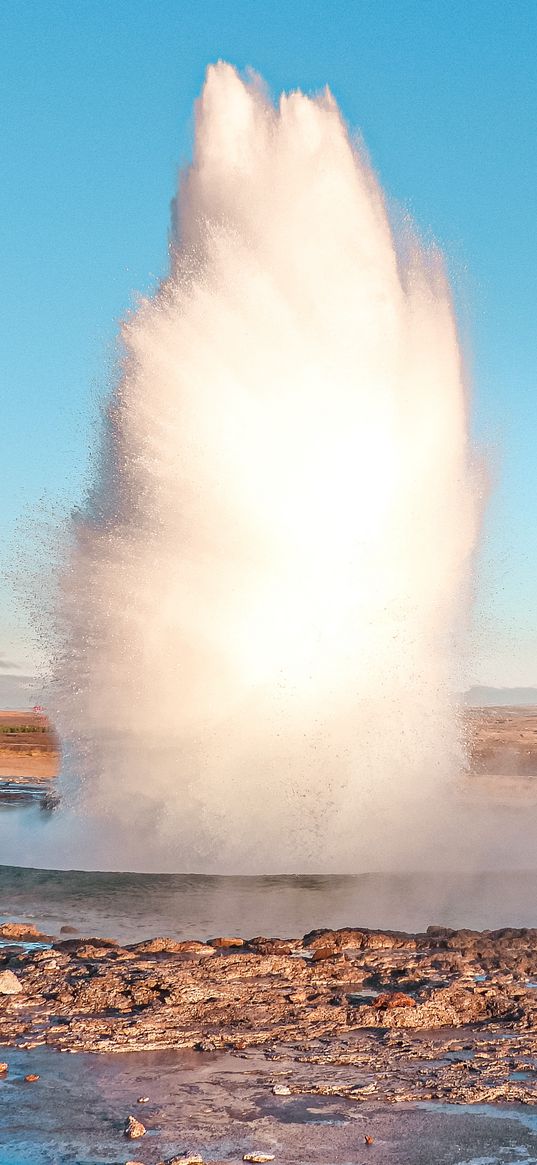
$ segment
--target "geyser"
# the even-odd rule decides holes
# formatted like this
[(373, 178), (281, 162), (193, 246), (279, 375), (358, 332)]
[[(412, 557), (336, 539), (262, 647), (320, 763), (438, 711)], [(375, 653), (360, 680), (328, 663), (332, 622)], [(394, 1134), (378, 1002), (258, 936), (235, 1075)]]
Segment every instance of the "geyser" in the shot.
[(432, 864), (439, 843), (433, 820), (452, 811), (451, 786), (465, 762), (454, 700), (472, 553), (478, 524), (478, 469), (469, 437), (466, 394), (449, 287), (438, 251), (422, 247), (408, 225), (396, 239), (378, 183), (361, 151), (353, 145), (332, 95), (284, 94), (275, 109), (255, 80), (246, 84), (227, 63), (210, 67), (197, 111), (193, 163), (181, 180), (174, 211), (170, 272), (154, 296), (142, 302), (124, 324), (122, 372), (109, 401), (98, 477), (71, 526), (58, 585), (56, 674), (51, 705), (64, 739), (70, 786), (99, 864), (209, 872), (346, 871)]

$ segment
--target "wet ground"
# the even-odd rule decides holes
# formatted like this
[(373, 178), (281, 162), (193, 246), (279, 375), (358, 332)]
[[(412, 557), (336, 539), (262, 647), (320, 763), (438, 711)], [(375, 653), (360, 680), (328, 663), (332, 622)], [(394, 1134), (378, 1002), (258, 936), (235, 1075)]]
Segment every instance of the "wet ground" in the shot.
[(30, 781), (24, 778), (15, 777), (7, 779), (0, 778), (0, 811), (10, 811), (16, 813), (24, 809), (33, 809), (38, 808), (42, 810), (49, 811), (57, 807), (59, 802), (57, 793), (54, 786), (54, 782), (44, 779), (38, 782)]
[[(537, 1116), (527, 1107), (396, 1105), (387, 1108), (333, 1097), (274, 1096), (273, 1086), (286, 1078), (286, 1064), (193, 1052), (171, 1052), (108, 1056), (58, 1054), (45, 1048), (26, 1052), (8, 1050), (9, 1074), (0, 1084), (0, 1165), (118, 1165), (133, 1160), (151, 1165), (181, 1153), (198, 1153), (209, 1162), (238, 1162), (246, 1152), (259, 1151), (271, 1154), (283, 1165), (419, 1165), (505, 1165), (537, 1162)], [(125, 1118), (132, 1113), (146, 1125), (147, 1135), (131, 1143), (122, 1134)], [(23, 1080), (30, 1071), (41, 1078), (31, 1085)], [(373, 1145), (365, 1145), (365, 1134), (374, 1137)]]

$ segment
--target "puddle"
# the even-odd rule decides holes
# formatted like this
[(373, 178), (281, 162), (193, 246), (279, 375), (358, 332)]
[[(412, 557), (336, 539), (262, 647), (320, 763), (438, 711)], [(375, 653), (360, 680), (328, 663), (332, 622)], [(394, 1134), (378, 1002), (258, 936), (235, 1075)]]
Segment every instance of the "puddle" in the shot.
[[(9, 1074), (0, 1084), (2, 1127), (0, 1138), (0, 1165), (110, 1165), (138, 1156), (125, 1142), (122, 1129), (129, 1113), (141, 1119), (148, 1130), (138, 1154), (147, 1165), (186, 1153), (199, 1153), (207, 1162), (239, 1163), (246, 1152), (274, 1153), (275, 1165), (366, 1165), (417, 1165), (537, 1165), (537, 1117), (519, 1106), (381, 1105), (371, 1095), (359, 1105), (342, 1097), (305, 1094), (277, 1097), (272, 1091), (275, 1082), (332, 1085), (341, 1080), (341, 1070), (280, 1061), (277, 1067), (256, 1053), (245, 1060), (223, 1053), (159, 1052), (106, 1055), (85, 1054), (63, 1055), (45, 1047), (28, 1051), (0, 1049), (0, 1058), (8, 1061)], [(27, 1072), (35, 1072), (41, 1078), (31, 1086), (23, 1082)], [(370, 1151), (365, 1146), (365, 1134), (375, 1139)], [(137, 1104), (140, 1096), (148, 1097), (147, 1103)]]
[(56, 808), (61, 802), (52, 782), (44, 780), (34, 783), (29, 780), (25, 781), (7, 778), (0, 780), (0, 810), (19, 810), (25, 807), (29, 808), (37, 806), (42, 812), (49, 812)]
[(491, 1120), (500, 1120), (508, 1118), (519, 1122), (532, 1132), (537, 1133), (537, 1112), (533, 1111), (531, 1107), (514, 1104), (445, 1104), (440, 1102), (425, 1101), (416, 1103), (416, 1108), (426, 1112), (442, 1114), (452, 1114), (456, 1113), (474, 1116), (485, 1116)]

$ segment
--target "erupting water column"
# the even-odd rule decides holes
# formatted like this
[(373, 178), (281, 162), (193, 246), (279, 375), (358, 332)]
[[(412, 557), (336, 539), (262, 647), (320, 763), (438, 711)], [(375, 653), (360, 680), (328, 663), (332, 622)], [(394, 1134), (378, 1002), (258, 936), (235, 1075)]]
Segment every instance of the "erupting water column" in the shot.
[(194, 161), (181, 182), (175, 209), (170, 275), (123, 325), (123, 372), (110, 400), (98, 479), (69, 532), (68, 558), (59, 582), (56, 717), (66, 743), (66, 768), (78, 777), (76, 798), (108, 850), (108, 866), (227, 872), (351, 871), (431, 864), (434, 816), (449, 804), (449, 781), (460, 769), (463, 753), (451, 696), (456, 682), (456, 657), (478, 519), (476, 458), (469, 442), (467, 408), (451, 300), (440, 256), (409, 237), (396, 244), (378, 183), (360, 152), (353, 147), (332, 96), (283, 95), (276, 110), (256, 82), (245, 84), (230, 66), (210, 67), (197, 111)]

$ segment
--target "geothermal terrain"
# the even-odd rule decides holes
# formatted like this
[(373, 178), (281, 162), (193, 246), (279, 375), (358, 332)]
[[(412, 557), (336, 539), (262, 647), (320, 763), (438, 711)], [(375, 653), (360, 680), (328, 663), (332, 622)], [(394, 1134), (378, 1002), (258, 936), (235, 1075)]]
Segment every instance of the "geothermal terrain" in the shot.
[[(471, 773), (477, 777), (500, 777), (514, 786), (518, 779), (537, 777), (537, 706), (499, 706), (467, 709), (465, 714)], [(60, 760), (59, 743), (53, 727), (45, 715), (31, 711), (0, 711), (0, 777), (46, 779), (57, 775)]]
[(274, 1095), (347, 1097), (354, 1103), (435, 1101), (473, 1103), (496, 1101), (535, 1104), (537, 1097), (535, 1065), (537, 1054), (537, 930), (508, 928), (481, 932), (433, 926), (418, 935), (353, 927), (318, 930), (297, 938), (219, 936), (207, 942), (158, 938), (123, 946), (111, 939), (45, 936), (32, 926), (9, 923), (0, 927), (0, 1043), (5, 1047), (101, 1053), (190, 1049), (203, 1053), (224, 1052), (244, 1058), (261, 1056), (272, 1064)]

